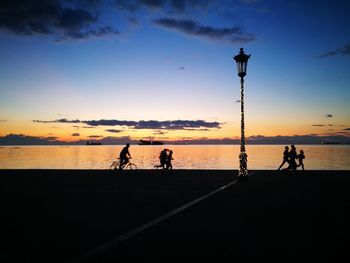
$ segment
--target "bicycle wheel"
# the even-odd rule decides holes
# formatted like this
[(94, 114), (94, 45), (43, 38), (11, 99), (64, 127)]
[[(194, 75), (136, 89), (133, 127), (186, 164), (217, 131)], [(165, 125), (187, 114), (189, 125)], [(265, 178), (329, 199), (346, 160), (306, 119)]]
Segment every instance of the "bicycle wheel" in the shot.
[(110, 169), (111, 170), (115, 170), (119, 169), (119, 161), (115, 161), (111, 164)]
[(126, 168), (126, 169), (131, 170), (136, 170), (137, 168), (137, 166), (133, 163), (129, 163)]

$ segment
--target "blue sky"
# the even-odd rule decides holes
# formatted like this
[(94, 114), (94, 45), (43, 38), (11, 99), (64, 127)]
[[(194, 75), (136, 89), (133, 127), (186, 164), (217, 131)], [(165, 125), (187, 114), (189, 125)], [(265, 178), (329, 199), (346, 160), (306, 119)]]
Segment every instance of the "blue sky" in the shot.
[[(23, 134), (42, 138), (54, 137), (58, 140), (71, 141), (97, 135), (101, 138), (122, 136), (134, 139), (151, 138), (165, 140), (235, 138), (239, 136), (239, 81), (232, 58), (242, 46), (251, 57), (246, 78), (246, 106), (247, 136), (340, 135), (349, 136), (348, 129), (350, 125), (349, 89), (350, 77), (350, 21), (347, 16), (350, 9), (349, 1), (254, 0), (216, 1), (204, 0), (200, 1), (192, 0), (169, 1), (161, 0), (110, 1), (96, 0), (51, 0), (39, 1), (2, 1), (0, 16), (0, 136), (11, 134)], [(159, 125), (142, 129), (127, 125), (97, 126), (83, 129), (86, 120), (104, 120), (128, 121), (159, 121)], [(164, 126), (164, 121), (203, 121), (207, 123), (198, 122), (196, 126), (176, 128)], [(69, 120), (81, 120), (80, 125), (73, 125)], [(122, 131), (118, 134), (106, 131), (115, 129)], [(61, 118), (68, 121), (58, 122)]]

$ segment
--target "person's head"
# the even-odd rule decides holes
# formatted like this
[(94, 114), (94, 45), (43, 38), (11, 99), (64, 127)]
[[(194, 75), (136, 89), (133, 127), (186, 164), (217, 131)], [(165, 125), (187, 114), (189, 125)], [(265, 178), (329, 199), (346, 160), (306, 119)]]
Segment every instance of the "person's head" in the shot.
[(291, 145), (291, 148), (294, 149), (295, 149), (295, 145)]
[(288, 150), (290, 148), (287, 146), (285, 146), (285, 150)]
[(299, 153), (304, 154), (304, 151), (302, 150), (299, 151), (301, 152)]
[(170, 151), (171, 155), (173, 152), (171, 149)]
[(130, 144), (128, 143), (127, 142), (126, 147), (130, 147)]

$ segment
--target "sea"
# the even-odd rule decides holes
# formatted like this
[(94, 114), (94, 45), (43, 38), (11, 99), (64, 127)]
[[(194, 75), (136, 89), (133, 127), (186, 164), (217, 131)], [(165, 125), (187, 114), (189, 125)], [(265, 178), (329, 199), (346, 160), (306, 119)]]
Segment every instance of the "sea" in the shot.
[[(0, 169), (108, 169), (113, 161), (117, 159), (121, 150), (125, 146), (121, 145), (84, 145), (82, 146), (0, 146)], [(239, 163), (238, 157), (240, 150), (240, 145), (131, 145), (129, 150), (132, 157), (131, 161), (136, 164), (138, 169), (154, 169), (154, 166), (159, 164), (159, 152), (165, 148), (173, 151), (173, 169), (239, 169)], [(297, 151), (304, 150), (305, 157), (304, 164), (306, 170), (350, 170), (350, 145), (296, 145)], [(282, 162), (284, 149), (285, 145), (247, 145), (246, 150), (248, 157), (248, 170), (276, 170)]]

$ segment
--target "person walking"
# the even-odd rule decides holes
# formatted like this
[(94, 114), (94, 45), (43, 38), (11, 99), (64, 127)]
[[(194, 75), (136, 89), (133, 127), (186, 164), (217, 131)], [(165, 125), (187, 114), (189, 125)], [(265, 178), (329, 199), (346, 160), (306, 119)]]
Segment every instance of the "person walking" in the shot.
[(287, 169), (289, 170), (293, 170), (296, 171), (297, 167), (296, 159), (297, 157), (297, 153), (295, 145), (291, 145), (291, 149), (289, 153), (289, 165)]
[(296, 158), (297, 158), (299, 162), (297, 166), (298, 167), (300, 167), (301, 165), (303, 171), (304, 169), (303, 159), (305, 159), (304, 151), (302, 150), (300, 150), (300, 154), (298, 154)]
[(289, 147), (287, 146), (285, 146), (285, 149), (283, 153), (283, 160), (281, 164), (277, 170), (280, 170), (283, 166), (285, 163), (289, 163)]
[(165, 169), (167, 161), (167, 149), (163, 149), (160, 153), (159, 159), (160, 161), (160, 165), (157, 165), (154, 167), (158, 169), (159, 168)]
[(172, 168), (172, 164), (171, 161), (173, 160), (172, 155), (173, 155), (173, 151), (171, 150), (170, 149), (168, 156), (167, 154), (166, 169), (168, 170), (172, 170), (173, 166)]

